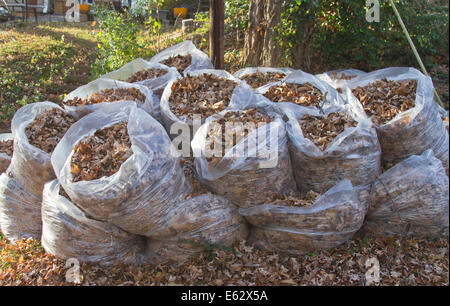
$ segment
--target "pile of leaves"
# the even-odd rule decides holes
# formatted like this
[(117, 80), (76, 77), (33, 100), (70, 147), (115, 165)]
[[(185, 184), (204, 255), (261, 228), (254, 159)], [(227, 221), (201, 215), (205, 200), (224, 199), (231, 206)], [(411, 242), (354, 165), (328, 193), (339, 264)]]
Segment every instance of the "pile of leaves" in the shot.
[(298, 105), (305, 106), (319, 106), (324, 101), (325, 97), (319, 89), (309, 83), (300, 84), (290, 83), (284, 83), (281, 85), (273, 86), (268, 89), (264, 96), (273, 102), (289, 102), (294, 103)]
[(331, 113), (325, 114), (319, 117), (309, 115), (305, 115), (300, 118), (299, 123), (304, 137), (312, 141), (320, 150), (324, 151), (333, 140), (348, 127), (354, 127), (358, 124), (350, 115), (344, 112), (337, 113), (333, 112)]
[(114, 89), (113, 88), (109, 89), (106, 89), (94, 94), (87, 99), (83, 99), (76, 97), (63, 103), (70, 106), (90, 105), (105, 102), (113, 102), (123, 100), (128, 100), (135, 101), (142, 104), (145, 103), (146, 97), (142, 92), (135, 88), (118, 88)]
[[(11, 245), (0, 233), (0, 285), (122, 285), (126, 286), (139, 285), (214, 285), (218, 286), (227, 285), (255, 286), (260, 285), (308, 285), (312, 286), (327, 285), (425, 285), (448, 286), (449, 282), (448, 258), (449, 254), (448, 237), (434, 240), (410, 238), (357, 237), (335, 249), (311, 253), (301, 256), (288, 256), (273, 252), (261, 252), (243, 241), (231, 250), (212, 246), (208, 248), (199, 256), (188, 261), (181, 265), (145, 265), (141, 266), (119, 265), (108, 267), (86, 263), (80, 263), (80, 277), (66, 278), (69, 269), (66, 265), (66, 261), (46, 253), (38, 241), (31, 239), (21, 241)], [(368, 283), (366, 276), (371, 265), (365, 266), (369, 259), (379, 261), (379, 283)]]
[(184, 70), (191, 65), (192, 61), (192, 55), (188, 54), (184, 56), (180, 55), (170, 57), (165, 60), (161, 61), (161, 63), (167, 66), (171, 67), (175, 67), (182, 76), (184, 71)]
[(259, 71), (254, 72), (256, 73), (250, 74), (246, 74), (239, 79), (243, 80), (252, 87), (254, 88), (258, 88), (267, 84), (271, 82), (274, 82), (279, 81), (286, 77), (286, 74), (282, 73), (271, 72), (263, 73)]
[(283, 206), (298, 207), (309, 207), (313, 205), (313, 204), (321, 194), (311, 190), (311, 191), (308, 192), (299, 196), (297, 196), (278, 194), (274, 195), (270, 204)]
[(36, 116), (32, 122), (25, 128), (25, 132), (30, 144), (42, 150), (47, 153), (51, 154), (63, 136), (75, 121), (73, 117), (67, 114), (63, 111), (57, 108), (53, 108)]
[(168, 71), (164, 69), (156, 68), (150, 68), (150, 69), (138, 71), (125, 80), (125, 82), (133, 83), (136, 82), (152, 79), (161, 77), (165, 75)]
[(4, 153), (9, 156), (12, 156), (13, 154), (13, 146), (14, 142), (13, 139), (10, 139), (6, 140), (0, 141), (0, 153)]
[[(210, 149), (214, 150), (216, 142), (221, 142), (222, 148), (221, 153), (221, 157), (208, 157), (207, 160), (211, 169), (222, 159), (225, 154), (250, 133), (255, 129), (264, 126), (275, 119), (267, 114), (261, 112), (256, 108), (251, 108), (251, 109), (240, 111), (230, 111), (225, 113), (223, 117), (215, 121), (220, 125), (215, 125), (211, 128), (209, 130), (206, 137), (210, 140)], [(228, 124), (232, 128), (226, 128)]]
[(71, 161), (71, 171), (73, 175), (73, 182), (94, 180), (106, 176), (110, 176), (119, 171), (120, 167), (133, 153), (131, 147), (131, 143), (127, 128), (127, 121), (115, 124), (109, 127), (97, 130), (94, 135), (86, 137), (75, 146)]
[(417, 82), (416, 80), (393, 81), (389, 81), (386, 79), (382, 79), (371, 83), (363, 87), (358, 86), (352, 90), (353, 95), (360, 101), (367, 115), (372, 118), (372, 122), (377, 126), (380, 126), (390, 121), (397, 115), (414, 107), (416, 94)]
[(223, 110), (229, 105), (233, 90), (238, 84), (234, 81), (218, 77), (212, 74), (204, 74), (196, 76), (187, 76), (174, 82), (171, 88), (172, 92), (169, 99), (170, 110), (181, 119), (193, 119), (193, 114), (200, 114), (203, 118), (208, 117)]

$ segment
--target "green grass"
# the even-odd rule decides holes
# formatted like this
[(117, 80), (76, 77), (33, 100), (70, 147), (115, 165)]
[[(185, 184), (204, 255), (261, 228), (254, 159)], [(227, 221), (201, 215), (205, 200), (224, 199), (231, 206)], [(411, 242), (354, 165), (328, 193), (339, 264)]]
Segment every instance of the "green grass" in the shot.
[(0, 112), (0, 118), (4, 121), (8, 121), (19, 107), (28, 103), (47, 100), (58, 102), (63, 95), (88, 82), (90, 77), (90, 68), (96, 57), (96, 29), (89, 24), (51, 23), (30, 23), (30, 24), (11, 26), (0, 26)]
[[(0, 25), (0, 132), (8, 131), (11, 118), (18, 108), (29, 103), (44, 101), (60, 102), (64, 95), (85, 84), (96, 77), (92, 72), (92, 65), (96, 62), (98, 48), (97, 41), (98, 28), (89, 23), (72, 24), (68, 23), (29, 23), (5, 26)], [(160, 36), (152, 35), (143, 26), (138, 38), (140, 43), (156, 52), (175, 44), (185, 39), (191, 39), (197, 36), (198, 46), (207, 51), (206, 40), (208, 31), (204, 27), (188, 35), (181, 34), (181, 29), (164, 29)]]

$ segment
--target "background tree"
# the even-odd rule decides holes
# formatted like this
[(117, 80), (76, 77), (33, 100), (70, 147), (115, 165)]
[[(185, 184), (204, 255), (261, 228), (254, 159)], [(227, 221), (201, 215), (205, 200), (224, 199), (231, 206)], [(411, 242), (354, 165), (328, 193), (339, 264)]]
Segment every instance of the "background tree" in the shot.
[(280, 64), (281, 55), (276, 38), (277, 34), (276, 27), (281, 20), (282, 6), (283, 1), (279, 0), (251, 0), (249, 8), (249, 19), (244, 46), (244, 62), (250, 66), (276, 66)]

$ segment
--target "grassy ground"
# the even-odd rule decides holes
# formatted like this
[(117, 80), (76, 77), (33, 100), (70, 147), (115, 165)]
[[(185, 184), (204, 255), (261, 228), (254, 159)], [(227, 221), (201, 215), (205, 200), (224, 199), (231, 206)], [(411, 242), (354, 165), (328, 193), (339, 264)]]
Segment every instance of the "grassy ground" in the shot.
[(95, 60), (96, 42), (95, 29), (89, 24), (76, 25), (65, 23), (33, 23), (25, 25), (12, 27), (0, 27), (0, 87), (1, 115), (2, 123), (0, 132), (8, 129), (9, 120), (19, 107), (28, 103), (47, 100), (57, 102), (62, 94), (67, 93), (88, 82), (90, 75), (90, 65)]

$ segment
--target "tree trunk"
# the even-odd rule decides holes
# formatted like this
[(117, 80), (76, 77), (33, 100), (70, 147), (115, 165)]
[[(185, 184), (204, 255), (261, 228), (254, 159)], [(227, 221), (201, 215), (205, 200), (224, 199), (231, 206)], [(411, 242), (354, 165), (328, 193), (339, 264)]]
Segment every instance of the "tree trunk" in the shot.
[(309, 71), (311, 68), (311, 55), (309, 50), (314, 30), (315, 20), (317, 8), (319, 4), (319, 0), (310, 0), (308, 6), (304, 9), (308, 11), (309, 18), (305, 18), (305, 19), (302, 25), (304, 31), (299, 40), (300, 42), (293, 47), (294, 53), (290, 55), (292, 55), (293, 68), (297, 69), (301, 69)]
[(314, 21), (309, 20), (304, 23), (303, 27), (305, 31), (304, 35), (302, 37), (301, 43), (294, 46), (295, 53), (292, 54), (292, 58), (293, 68), (297, 69), (310, 70), (311, 66), (311, 55), (309, 51), (311, 41), (314, 28)]
[(282, 0), (251, 0), (249, 10), (249, 22), (246, 34), (244, 46), (244, 64), (251, 66), (279, 66), (281, 55), (277, 47), (276, 36), (277, 34), (275, 28), (281, 20), (281, 16)]

